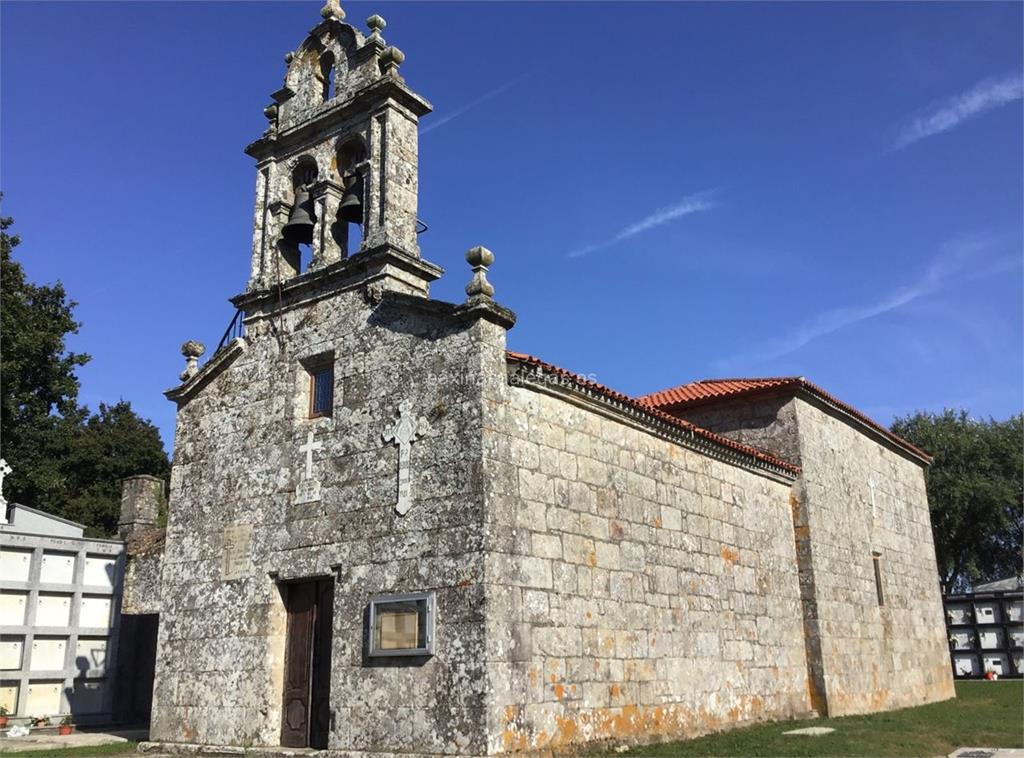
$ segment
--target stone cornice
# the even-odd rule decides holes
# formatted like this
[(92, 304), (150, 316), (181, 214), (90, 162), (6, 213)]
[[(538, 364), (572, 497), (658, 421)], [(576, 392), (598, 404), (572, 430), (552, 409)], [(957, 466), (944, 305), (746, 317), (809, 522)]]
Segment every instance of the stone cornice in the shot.
[(507, 330), (513, 327), (517, 319), (515, 312), (495, 302), (490, 297), (471, 299), (461, 305), (457, 306), (455, 311), (457, 316), (466, 320), (485, 320), (502, 327)]
[(336, 293), (360, 287), (380, 277), (382, 271), (389, 267), (400, 270), (423, 282), (424, 286), (437, 279), (443, 274), (443, 269), (418, 257), (389, 245), (360, 252), (329, 265), (307, 271), (282, 283), (281, 287), (274, 286), (248, 291), (232, 297), (230, 301), (235, 307), (244, 310), (248, 316), (259, 310), (276, 309), (280, 305), (285, 307), (326, 297)]
[[(332, 102), (307, 120), (281, 130), (275, 135), (262, 137), (246, 147), (245, 152), (258, 160), (278, 151), (286, 151), (291, 147), (308, 141), (311, 136), (327, 128), (333, 123), (354, 116), (363, 116), (373, 108), (374, 104), (382, 104), (391, 101), (400, 105), (419, 118), (433, 111), (432, 105), (398, 80), (390, 77), (382, 77), (353, 94), (351, 98), (337, 103)], [(274, 93), (274, 100), (283, 94), (283, 89)]]
[(247, 344), (245, 338), (237, 338), (224, 347), (217, 351), (213, 355), (194, 376), (176, 387), (166, 390), (163, 394), (170, 400), (177, 403), (179, 407), (190, 400), (198, 391), (223, 370), (239, 355), (245, 351)]
[(529, 359), (509, 354), (509, 383), (554, 396), (720, 461), (745, 468), (783, 483), (792, 483), (801, 472), (798, 467), (659, 411), (646, 408), (639, 403), (591, 381), (576, 377), (569, 372), (549, 366), (535, 359)]

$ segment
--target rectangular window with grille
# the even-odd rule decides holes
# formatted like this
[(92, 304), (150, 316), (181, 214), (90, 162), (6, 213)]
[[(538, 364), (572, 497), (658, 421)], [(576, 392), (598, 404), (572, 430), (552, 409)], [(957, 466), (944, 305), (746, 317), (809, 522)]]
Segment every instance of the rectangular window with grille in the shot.
[(332, 364), (310, 370), (310, 418), (331, 416), (333, 407), (333, 389), (334, 381)]

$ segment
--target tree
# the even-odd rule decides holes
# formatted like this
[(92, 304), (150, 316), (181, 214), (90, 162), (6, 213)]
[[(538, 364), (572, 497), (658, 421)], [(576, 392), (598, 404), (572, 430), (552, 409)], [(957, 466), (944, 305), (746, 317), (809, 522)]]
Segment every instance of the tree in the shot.
[(156, 427), (136, 415), (125, 401), (112, 406), (101, 405), (97, 415), (78, 403), (79, 382), (74, 370), (88, 362), (89, 355), (67, 351), (67, 336), (77, 333), (80, 325), (73, 317), (75, 302), (68, 299), (62, 284), (38, 285), (29, 282), (21, 265), (12, 256), (21, 239), (8, 231), (14, 223), (10, 217), (0, 219), (0, 339), (0, 452), (14, 470), (4, 481), (5, 498), (85, 523), (91, 536), (110, 535), (116, 530), (119, 508), (119, 478), (140, 473), (165, 476), (170, 468)]
[(120, 480), (133, 474), (146, 473), (163, 477), (169, 473), (169, 464), (156, 427), (136, 414), (128, 402), (123, 401), (111, 406), (101, 404), (98, 411), (87, 419), (73, 439), (65, 463), (69, 497), (62, 515), (110, 535), (116, 531), (120, 510)]
[(1024, 416), (1018, 415), (1004, 421), (972, 419), (966, 410), (946, 410), (941, 414), (918, 413), (894, 420), (892, 431), (933, 455), (935, 460), (925, 474), (940, 578), (944, 592), (966, 591), (974, 584), (1020, 574), (1024, 524), (1022, 468), (1024, 458)]
[(27, 281), (22, 266), (12, 258), (12, 252), (20, 243), (20, 237), (7, 233), (13, 222), (8, 216), (0, 219), (0, 282), (2, 289), (0, 300), (0, 385), (2, 392), (0, 403), (0, 441), (3, 455), (16, 472), (5, 481), (5, 496), (10, 500), (26, 503), (51, 503), (61, 496), (63, 486), (61, 471), (47, 463), (62, 456), (72, 427), (66, 420), (78, 416), (77, 397), (79, 384), (73, 370), (89, 361), (88, 355), (66, 352), (66, 335), (77, 333), (79, 325), (71, 314), (76, 303), (68, 301), (62, 285), (38, 286)]

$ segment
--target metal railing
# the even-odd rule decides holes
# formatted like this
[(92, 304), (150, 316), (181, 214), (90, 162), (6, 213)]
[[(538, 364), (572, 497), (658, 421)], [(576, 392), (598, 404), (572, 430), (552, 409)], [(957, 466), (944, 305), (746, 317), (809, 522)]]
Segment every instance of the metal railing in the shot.
[(245, 328), (242, 316), (243, 316), (242, 310), (237, 310), (219, 342), (215, 352), (220, 350), (234, 340), (245, 336)]

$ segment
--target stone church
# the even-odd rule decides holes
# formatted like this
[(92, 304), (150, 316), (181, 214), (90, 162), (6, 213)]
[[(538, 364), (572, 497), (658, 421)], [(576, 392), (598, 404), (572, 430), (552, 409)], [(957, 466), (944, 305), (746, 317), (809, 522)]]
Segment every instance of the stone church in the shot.
[(402, 79), (403, 53), (383, 39), (385, 21), (375, 14), (358, 30), (333, 0), (300, 46), (288, 55), (285, 81), (265, 111), (270, 126), (246, 151), (257, 163), (251, 266), (235, 323), (202, 366), (203, 345), (187, 341), (182, 382), (165, 394), (178, 405), (167, 534), (129, 557), (125, 610), (159, 614), (150, 750), (240, 754), (243, 748), (311, 748), (330, 754), (488, 755), (681, 738), (763, 720), (864, 713), (950, 698), (953, 693), (923, 473), (930, 457), (803, 378), (701, 381), (633, 398), (505, 346), (516, 316), (496, 302), (487, 271), (495, 257), (483, 246), (468, 251), (466, 301), (456, 304), (429, 299), (429, 286), (444, 272), (422, 258), (417, 239), (417, 129), (432, 107)]

